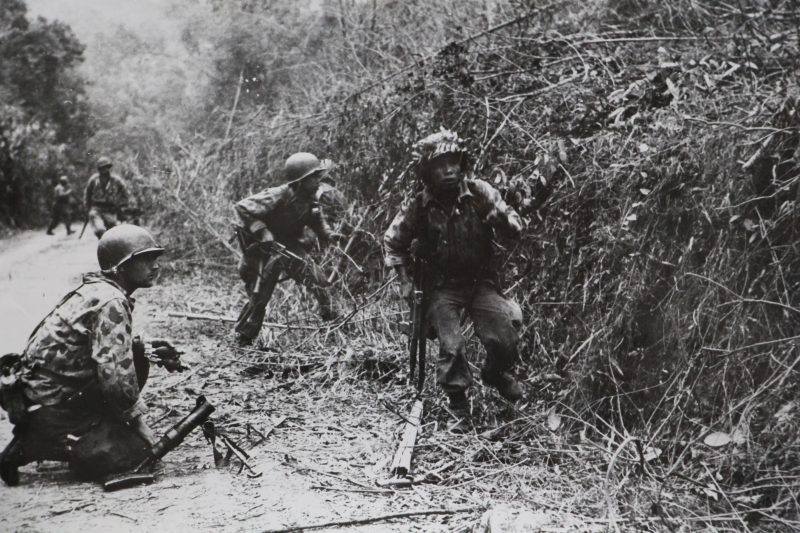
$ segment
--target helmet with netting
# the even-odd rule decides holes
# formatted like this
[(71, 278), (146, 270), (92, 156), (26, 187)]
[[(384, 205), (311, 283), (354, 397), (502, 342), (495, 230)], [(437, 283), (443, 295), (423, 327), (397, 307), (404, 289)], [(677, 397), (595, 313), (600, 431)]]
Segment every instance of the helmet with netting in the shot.
[(443, 128), (438, 132), (427, 136), (414, 144), (412, 155), (413, 161), (416, 165), (419, 176), (426, 180), (431, 162), (440, 157), (449, 154), (457, 154), (460, 158), (460, 162), (462, 170), (466, 171), (468, 163), (469, 157), (464, 140), (459, 137), (457, 133)]

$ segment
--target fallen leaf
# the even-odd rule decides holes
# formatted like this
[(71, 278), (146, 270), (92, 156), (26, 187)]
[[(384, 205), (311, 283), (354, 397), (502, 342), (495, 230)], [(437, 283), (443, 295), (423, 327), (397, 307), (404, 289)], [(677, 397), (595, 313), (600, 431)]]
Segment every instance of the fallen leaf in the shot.
[(561, 416), (553, 410), (551, 410), (547, 418), (547, 422), (548, 428), (552, 431), (557, 431), (561, 425), (562, 421)]
[(650, 462), (658, 458), (662, 454), (662, 450), (659, 448), (649, 446), (645, 448), (644, 453), (642, 457), (645, 462)]
[(707, 445), (711, 447), (719, 447), (727, 445), (731, 442), (731, 438), (728, 433), (722, 432), (712, 432), (705, 437), (704, 442)]

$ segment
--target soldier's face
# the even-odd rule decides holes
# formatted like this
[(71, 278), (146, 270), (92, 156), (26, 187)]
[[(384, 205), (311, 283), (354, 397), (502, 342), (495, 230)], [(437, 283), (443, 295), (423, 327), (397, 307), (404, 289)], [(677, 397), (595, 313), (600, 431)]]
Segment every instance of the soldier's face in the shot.
[(126, 284), (132, 288), (145, 288), (153, 286), (160, 268), (158, 264), (158, 260), (159, 256), (155, 254), (145, 254), (136, 256), (119, 267), (119, 274), (124, 277)]
[(315, 173), (308, 176), (302, 180), (299, 184), (299, 192), (306, 197), (310, 197), (314, 195), (319, 187), (321, 173)]
[(109, 166), (105, 166), (98, 169), (99, 175), (103, 177), (109, 177), (110, 175), (110, 171), (111, 167)]
[(455, 190), (458, 186), (463, 176), (461, 165), (461, 159), (459, 154), (445, 154), (431, 161), (429, 173), (431, 185), (435, 191), (446, 192)]

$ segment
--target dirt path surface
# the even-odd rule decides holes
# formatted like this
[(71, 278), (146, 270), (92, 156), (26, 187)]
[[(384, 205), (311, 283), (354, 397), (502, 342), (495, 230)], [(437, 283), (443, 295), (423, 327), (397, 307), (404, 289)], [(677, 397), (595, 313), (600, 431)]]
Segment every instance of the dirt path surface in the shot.
[[(165, 457), (154, 484), (106, 494), (98, 485), (74, 481), (64, 464), (47, 462), (23, 467), (20, 487), (0, 486), (0, 531), (276, 531), (289, 527), (438, 509), (461, 509), (458, 513), (418, 516), (354, 526), (322, 528), (313, 531), (405, 532), (472, 531), (486, 508), (510, 502), (554, 513), (542, 523), (570, 531), (590, 530), (577, 516), (595, 516), (604, 492), (581, 479), (567, 485), (552, 484), (553, 475), (561, 476), (559, 462), (586, 461), (535, 428), (545, 426), (541, 404), (513, 409), (478, 385), (481, 400), (472, 406), (479, 425), (472, 435), (454, 436), (442, 430), (447, 416), (436, 390), (427, 390), (424, 423), (417, 442), (414, 467), (420, 483), (409, 489), (387, 490), (375, 483), (385, 477), (403, 426), (402, 415), (414, 400), (402, 378), (402, 337), (379, 329), (387, 324), (387, 301), (363, 300), (361, 311), (348, 323), (322, 325), (311, 310), (298, 308), (298, 302), (309, 301), (292, 286), (281, 286), (272, 303), (270, 319), (299, 327), (266, 329), (267, 350), (241, 349), (232, 340), (229, 321), (193, 321), (171, 315), (178, 311), (233, 316), (243, 301), (231, 268), (180, 270), (166, 258), (159, 286), (135, 294), (134, 332), (171, 338), (184, 349), (189, 372), (170, 374), (155, 368), (142, 395), (150, 409), (148, 420), (160, 434), (190, 411), (198, 394), (204, 394), (217, 409), (213, 416), (216, 426), (250, 452), (252, 463), (262, 476), (251, 478), (234, 457), (228, 466), (215, 468), (210, 447), (198, 431), (189, 436), (181, 447)], [(31, 329), (59, 298), (79, 281), (81, 272), (93, 269), (95, 241), (27, 233), (1, 243), (0, 262), (0, 338), (4, 350), (20, 351)], [(10, 437), (10, 425), (2, 412), (0, 435), (5, 443)]]

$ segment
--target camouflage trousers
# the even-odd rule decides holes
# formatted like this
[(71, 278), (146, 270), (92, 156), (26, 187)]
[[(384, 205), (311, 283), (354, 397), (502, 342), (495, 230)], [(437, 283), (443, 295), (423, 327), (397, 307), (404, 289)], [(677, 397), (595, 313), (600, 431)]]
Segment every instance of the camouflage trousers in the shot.
[(479, 282), (474, 285), (443, 286), (433, 290), (430, 296), (427, 314), (428, 323), (438, 337), (440, 350), (437, 362), (437, 381), (446, 393), (455, 393), (467, 390), (473, 381), (467, 357), (467, 341), (462, 332), (461, 317), (464, 312), (472, 320), (475, 331), (486, 351), (486, 357), (481, 374), (490, 377), (509, 371), (514, 365), (518, 357), (517, 345), (519, 336), (518, 331), (521, 324), (521, 311), (516, 303), (503, 297), (490, 282)]
[[(268, 254), (253, 246), (244, 252), (239, 264), (240, 277), (244, 282), (249, 299), (241, 311), (234, 330), (246, 339), (255, 339), (259, 333), (266, 314), (266, 308), (283, 274), (305, 287), (318, 300), (320, 315), (325, 319), (332, 314), (330, 299), (326, 289), (329, 284), (321, 268), (313, 262), (305, 249), (298, 245), (289, 249), (304, 261), (285, 257), (277, 253)], [(256, 283), (260, 279), (260, 288)]]
[(140, 435), (123, 422), (101, 412), (92, 411), (83, 406), (44, 406), (32, 412), (24, 425), (14, 427), (14, 438), (21, 448), (22, 464), (42, 460), (68, 461), (71, 469), (81, 478), (94, 480), (101, 479), (107, 475), (129, 470), (142, 462), (148, 455), (149, 446)]
[(92, 206), (89, 211), (88, 217), (94, 233), (99, 240), (106, 231), (114, 227), (120, 223), (116, 210), (97, 206)]

